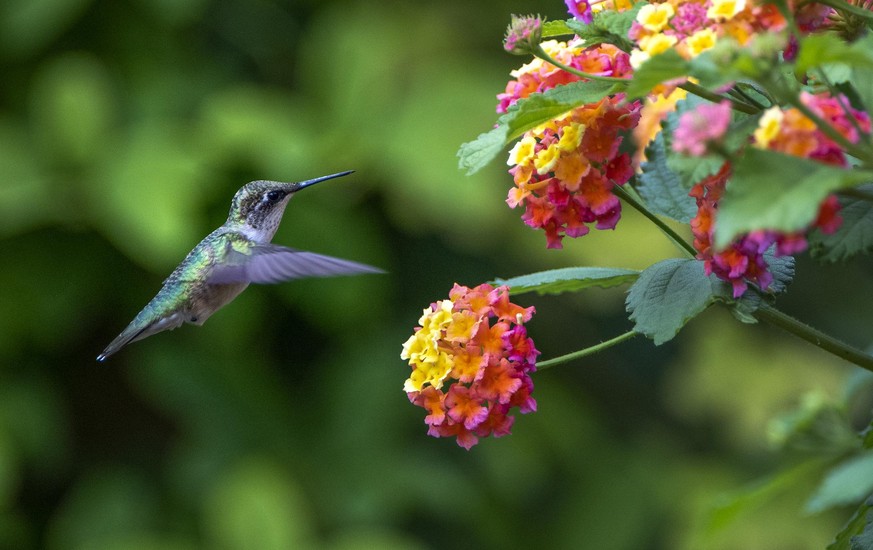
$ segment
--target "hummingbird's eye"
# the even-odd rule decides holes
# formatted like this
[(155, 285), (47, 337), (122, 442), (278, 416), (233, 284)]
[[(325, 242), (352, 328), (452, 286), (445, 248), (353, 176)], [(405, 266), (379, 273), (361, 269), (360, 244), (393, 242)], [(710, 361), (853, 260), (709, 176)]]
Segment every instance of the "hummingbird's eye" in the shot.
[(285, 194), (281, 191), (277, 190), (273, 190), (268, 192), (265, 196), (266, 199), (271, 202), (276, 202), (283, 198)]

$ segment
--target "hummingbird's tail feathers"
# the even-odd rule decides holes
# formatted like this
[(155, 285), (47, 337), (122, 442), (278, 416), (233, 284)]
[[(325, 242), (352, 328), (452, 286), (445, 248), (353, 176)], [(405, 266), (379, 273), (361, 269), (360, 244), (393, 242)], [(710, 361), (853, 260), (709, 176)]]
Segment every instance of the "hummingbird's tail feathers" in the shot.
[(180, 326), (184, 323), (184, 316), (178, 313), (168, 316), (150, 320), (141, 318), (138, 315), (119, 336), (115, 338), (97, 358), (97, 362), (102, 362), (128, 344), (140, 340), (157, 333), (166, 330), (172, 330)]
[(271, 284), (293, 279), (312, 277), (324, 277), (370, 273), (385, 273), (381, 269), (364, 264), (310, 252), (298, 250), (273, 244), (263, 244), (254, 246), (250, 255), (234, 251), (230, 252), (227, 265), (216, 267), (209, 279), (210, 284), (250, 283)]

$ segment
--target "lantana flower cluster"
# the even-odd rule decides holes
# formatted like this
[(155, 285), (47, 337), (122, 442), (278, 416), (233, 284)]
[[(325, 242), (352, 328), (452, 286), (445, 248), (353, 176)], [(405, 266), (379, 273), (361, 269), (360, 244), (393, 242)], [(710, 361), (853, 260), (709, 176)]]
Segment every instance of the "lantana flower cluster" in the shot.
[[(712, 237), (718, 203), (730, 178), (730, 166), (726, 163), (718, 173), (705, 179), (693, 186), (690, 195), (697, 200), (698, 213), (691, 222), (698, 258), (704, 260), (707, 273), (713, 273), (732, 284), (734, 297), (739, 297), (746, 291), (748, 281), (766, 289), (773, 279), (763, 254), (772, 247), (776, 256), (794, 254), (804, 251), (807, 247), (806, 233), (814, 227), (825, 233), (832, 233), (840, 227), (839, 202), (833, 194), (821, 203), (817, 217), (806, 230), (790, 233), (767, 230), (755, 231), (739, 237), (724, 250), (716, 251), (712, 249)], [(797, 108), (782, 109), (775, 107), (763, 113), (753, 137), (754, 146), (841, 167), (848, 167), (848, 161), (842, 149)], [(858, 130), (868, 134), (871, 126), (869, 116), (865, 113), (852, 109), (845, 98), (834, 98), (827, 94), (814, 95), (803, 93), (800, 100), (819, 117), (826, 121), (852, 143), (856, 143), (860, 138)], [(851, 113), (853, 120), (847, 118), (846, 112)]]
[[(594, 75), (622, 78), (628, 77), (632, 72), (629, 55), (611, 44), (605, 44), (586, 48), (582, 41), (569, 42), (549, 40), (540, 43), (540, 47), (554, 60), (577, 70)], [(558, 86), (581, 80), (581, 76), (575, 75), (539, 58), (535, 58), (520, 68), (509, 72), (513, 79), (508, 82), (504, 92), (497, 96), (498, 100), (497, 113), (504, 113), (510, 105), (535, 93), (543, 92)]]
[(633, 128), (639, 120), (639, 102), (625, 103), (621, 96), (612, 96), (573, 110), (563, 117), (526, 133), (510, 152), (508, 163), (516, 186), (510, 190), (506, 203), (513, 208), (522, 205), (525, 211), (521, 218), (530, 227), (545, 230), (548, 248), (561, 248), (563, 236), (578, 237), (589, 233), (591, 223), (598, 229), (614, 229), (621, 215), (621, 202), (612, 192), (613, 185), (624, 185), (634, 173), (629, 154), (618, 152), (623, 138), (618, 132)]
[[(651, 57), (672, 48), (686, 59), (690, 59), (714, 47), (719, 40), (729, 37), (741, 45), (747, 45), (756, 34), (779, 32), (786, 28), (786, 21), (774, 3), (758, 2), (751, 0), (707, 0), (703, 2), (691, 0), (650, 3), (640, 9), (627, 36), (638, 45), (631, 53), (631, 63), (635, 68)], [(833, 10), (819, 4), (805, 3), (797, 8), (797, 19), (800, 30), (807, 32), (824, 26)]]
[(403, 346), (401, 358), (408, 361), (413, 370), (403, 386), (411, 402), (427, 411), (428, 434), (434, 437), (456, 437), (459, 445), (469, 450), (480, 438), (491, 435), (498, 437), (509, 434), (514, 421), (510, 411), (517, 407), (522, 414), (536, 411), (536, 402), (532, 396), (533, 384), (529, 374), (535, 370), (537, 351), (524, 326), (534, 313), (534, 307), (524, 308), (509, 301), (509, 287), (484, 284), (471, 288), (455, 284), (449, 295), (449, 299), (435, 302), (425, 310), (414, 333)]
[[(618, 132), (632, 129), (639, 121), (640, 102), (625, 103), (623, 93), (575, 109), (561, 117), (527, 132), (510, 152), (508, 164), (516, 186), (508, 192), (507, 204), (512, 208), (524, 206), (523, 221), (531, 227), (545, 231), (549, 248), (561, 248), (563, 236), (578, 237), (588, 233), (592, 224), (598, 229), (613, 229), (620, 218), (621, 203), (612, 192), (613, 185), (623, 185), (633, 174), (630, 155), (618, 152), (622, 139)], [(557, 61), (587, 73), (603, 76), (626, 77), (631, 71), (627, 54), (610, 45), (587, 48), (561, 42), (549, 41), (542, 44), (544, 50)], [(517, 79), (509, 82), (505, 93), (499, 95), (498, 113), (520, 99), (581, 78), (538, 58), (511, 74)]]

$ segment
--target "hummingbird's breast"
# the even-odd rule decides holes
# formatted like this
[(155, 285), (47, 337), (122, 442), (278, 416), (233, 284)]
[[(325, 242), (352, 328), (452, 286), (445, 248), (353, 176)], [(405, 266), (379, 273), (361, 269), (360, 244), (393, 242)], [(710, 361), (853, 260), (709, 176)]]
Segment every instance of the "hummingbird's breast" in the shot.
[(198, 325), (202, 325), (211, 315), (238, 296), (248, 285), (248, 283), (221, 284), (220, 285), (208, 284), (203, 285), (192, 295), (186, 312), (187, 316), (186, 322)]

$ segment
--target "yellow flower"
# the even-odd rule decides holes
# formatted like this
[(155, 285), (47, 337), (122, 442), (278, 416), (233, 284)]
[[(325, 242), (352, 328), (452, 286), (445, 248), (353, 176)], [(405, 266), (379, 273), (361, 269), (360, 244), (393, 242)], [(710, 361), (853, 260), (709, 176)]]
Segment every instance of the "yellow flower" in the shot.
[(642, 7), (639, 11), (637, 16), (637, 20), (645, 29), (656, 33), (662, 31), (668, 24), (670, 19), (675, 13), (672, 5), (667, 2), (662, 4), (649, 4)]
[(676, 44), (678, 40), (675, 36), (660, 33), (645, 37), (640, 40), (640, 46), (642, 50), (650, 56), (654, 56), (667, 50)]
[(571, 123), (563, 127), (562, 135), (558, 143), (558, 147), (561, 151), (568, 152), (577, 149), (581, 141), (584, 132), (585, 126), (577, 123)]
[(770, 143), (774, 139), (778, 136), (784, 115), (781, 109), (777, 106), (766, 110), (759, 120), (758, 126), (753, 135), (756, 143), (759, 147), (766, 148)]
[(707, 12), (707, 17), (712, 20), (719, 21), (723, 21), (731, 19), (737, 14), (745, 9), (746, 0), (713, 0), (711, 6)]
[(538, 174), (541, 175), (545, 174), (553, 169), (558, 160), (561, 151), (555, 143), (537, 153), (534, 161), (534, 165)]
[(692, 57), (695, 57), (701, 53), (715, 46), (717, 37), (715, 33), (712, 29), (702, 29), (687, 38), (685, 42)]
[(507, 165), (512, 166), (521, 164), (522, 165), (527, 164), (533, 157), (535, 147), (537, 142), (531, 135), (525, 135), (522, 139), (517, 142), (510, 151)]
[(454, 364), (452, 357), (444, 352), (440, 352), (435, 361), (431, 362), (420, 363), (416, 362), (415, 367), (410, 376), (404, 383), (404, 391), (408, 392), (415, 391), (421, 391), (425, 384), (429, 384), (438, 390), (442, 386), (443, 382), (453, 368)]

